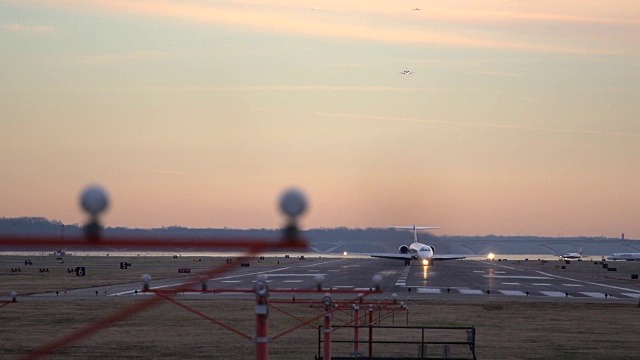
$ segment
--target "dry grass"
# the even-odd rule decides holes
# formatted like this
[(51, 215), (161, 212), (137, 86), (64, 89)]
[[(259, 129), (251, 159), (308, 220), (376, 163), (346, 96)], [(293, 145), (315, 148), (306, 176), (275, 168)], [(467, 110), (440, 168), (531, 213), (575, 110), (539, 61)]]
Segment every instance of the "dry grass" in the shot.
[[(410, 326), (476, 326), (476, 353), (479, 359), (546, 359), (550, 358), (635, 359), (640, 351), (637, 335), (640, 330), (640, 308), (631, 305), (539, 302), (479, 302), (411, 301), (410, 306)], [(211, 358), (244, 359), (254, 357), (254, 343), (190, 312), (164, 301), (160, 301), (158, 306), (130, 318), (67, 348), (50, 357), (54, 359), (83, 359), (89, 357), (190, 359)], [(0, 358), (16, 358), (73, 331), (142, 300), (115, 300), (102, 298), (93, 300), (59, 300), (23, 301), (0, 308), (0, 338), (3, 342)], [(184, 304), (236, 328), (249, 336), (253, 336), (254, 328), (253, 300), (179, 300)], [(274, 359), (311, 359), (317, 354), (317, 329), (306, 327), (274, 340), (270, 345), (270, 357)], [(271, 309), (270, 316), (270, 335), (274, 336), (298, 324), (296, 320)], [(320, 314), (318, 310), (300, 304), (280, 305), (301, 319), (309, 319)], [(376, 340), (412, 337), (404, 332), (376, 333)], [(344, 329), (336, 332), (335, 337), (350, 338), (349, 333)], [(376, 345), (376, 353), (382, 355), (385, 351), (383, 345)], [(408, 354), (416, 354), (417, 346), (411, 345)], [(402, 314), (395, 318), (396, 324), (405, 320)], [(340, 314), (340, 318), (349, 320), (349, 314)], [(383, 323), (391, 326), (391, 319), (387, 318)], [(336, 345), (334, 355), (341, 349), (346, 350)]]
[[(640, 343), (637, 339), (640, 329), (640, 307), (613, 303), (550, 302), (462, 301), (410, 301), (410, 326), (476, 326), (476, 354), (479, 359), (636, 359), (640, 353)], [(166, 301), (159, 301), (158, 306), (129, 318), (68, 347), (49, 357), (55, 359), (117, 358), (144, 359), (152, 358), (163, 359), (239, 359), (254, 358), (255, 345), (247, 339)], [(25, 269), (23, 257), (4, 257), (0, 258), (0, 294), (6, 295), (14, 289), (22, 294), (138, 281), (142, 273), (152, 273), (154, 278), (177, 277), (177, 267), (211, 267), (224, 262), (224, 258), (205, 258), (195, 263), (192, 258), (169, 259), (149, 258), (95, 258), (67, 257), (64, 264), (58, 264), (53, 257), (32, 257), (34, 265), (22, 274), (9, 273), (11, 267), (19, 266)], [(103, 297), (87, 300), (54, 298), (37, 300), (20, 298), (18, 302), (0, 308), (0, 359), (16, 359), (42, 346), (148, 298), (147, 296), (109, 298)], [(255, 318), (252, 300), (218, 297), (214, 300), (180, 299), (181, 303), (232, 326), (250, 337), (254, 334)], [(321, 319), (306, 327), (276, 339), (269, 346), (270, 358), (275, 359), (313, 359), (317, 352), (317, 325), (321, 324)], [(269, 332), (272, 337), (300, 323), (296, 320), (272, 309), (269, 316)], [(298, 303), (278, 305), (301, 319), (309, 319), (320, 314), (319, 310)], [(376, 344), (375, 355), (401, 354), (417, 355), (417, 344), (394, 349)], [(376, 332), (376, 340), (390, 339), (419, 340), (419, 336), (406, 331)], [(82, 279), (66, 273), (67, 267), (84, 266), (91, 264), (89, 275)], [(335, 344), (334, 354), (348, 355), (352, 346)], [(268, 259), (259, 263), (255, 260), (251, 267), (273, 267), (276, 261)], [(350, 331), (344, 329), (334, 332), (334, 338), (350, 339)], [(339, 324), (339, 319), (350, 320), (350, 313), (336, 313), (334, 325)], [(404, 313), (394, 316), (396, 325), (403, 325), (406, 317)], [(127, 270), (119, 270), (120, 261), (132, 262), (133, 266)], [(38, 274), (38, 267), (49, 267), (50, 274)], [(466, 356), (469, 350), (456, 350), (453, 355)], [(391, 325), (391, 317), (383, 320), (382, 325)], [(366, 331), (362, 331), (361, 339), (367, 339)]]

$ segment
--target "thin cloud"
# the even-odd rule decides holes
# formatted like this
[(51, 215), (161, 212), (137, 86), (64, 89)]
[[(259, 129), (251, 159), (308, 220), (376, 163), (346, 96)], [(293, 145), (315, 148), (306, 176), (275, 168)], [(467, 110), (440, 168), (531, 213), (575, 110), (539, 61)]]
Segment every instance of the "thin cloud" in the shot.
[(449, 92), (456, 91), (455, 89), (437, 88), (398, 87), (380, 86), (299, 86), (295, 85), (289, 86), (283, 86), (209, 86), (195, 87), (173, 88), (159, 88), (156, 90), (165, 91), (187, 92), (210, 91), (381, 91), (404, 92)]
[(3, 29), (8, 32), (19, 33), (42, 33), (51, 32), (55, 30), (53, 27), (41, 25), (27, 25), (16, 23), (12, 24), (3, 25)]
[(317, 112), (316, 115), (325, 116), (346, 118), (378, 120), (393, 121), (419, 123), (438, 124), (473, 127), (496, 128), (502, 129), (519, 130), (542, 131), (546, 132), (563, 133), (602, 135), (632, 137), (640, 137), (640, 133), (635, 133), (613, 132), (593, 130), (583, 130), (571, 129), (525, 126), (502, 124), (493, 124), (473, 122), (460, 122), (445, 120), (435, 120), (400, 117), (372, 116), (366, 115)]
[(193, 23), (200, 23), (251, 28), (261, 31), (270, 31), (290, 34), (393, 43), (424, 44), (456, 47), (502, 49), (536, 52), (557, 53), (592, 54), (596, 53), (615, 54), (620, 52), (599, 49), (552, 45), (545, 45), (514, 41), (503, 41), (487, 40), (472, 32), (466, 36), (426, 30), (424, 21), (399, 19), (398, 26), (379, 27), (379, 17), (368, 13), (369, 5), (365, 5), (350, 12), (333, 3), (325, 5), (335, 7), (320, 14), (297, 3), (283, 1), (274, 5), (270, 2), (251, 6), (230, 2), (212, 4), (173, 2), (106, 0), (89, 0), (80, 2), (71, 0), (54, 0), (53, 2), (69, 7), (81, 3), (83, 8), (99, 12), (110, 11), (120, 14), (137, 14), (147, 16), (177, 19)]
[(480, 71), (471, 71), (470, 74), (490, 75), (494, 76), (513, 77), (525, 77), (525, 75), (521, 74), (502, 72)]
[(140, 50), (127, 53), (99, 53), (83, 55), (77, 58), (76, 62), (80, 64), (95, 65), (118, 63), (140, 60), (155, 59), (165, 56), (167, 53), (162, 51), (150, 50)]

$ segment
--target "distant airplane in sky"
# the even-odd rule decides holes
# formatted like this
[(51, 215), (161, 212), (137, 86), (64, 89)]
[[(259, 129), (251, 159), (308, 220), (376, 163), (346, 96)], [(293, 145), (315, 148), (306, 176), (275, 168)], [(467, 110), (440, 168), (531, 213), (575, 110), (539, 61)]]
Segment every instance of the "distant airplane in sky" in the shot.
[(575, 252), (569, 252), (562, 255), (561, 254), (561, 258), (566, 260), (571, 259), (581, 259), (582, 257), (582, 250), (583, 252), (582, 246), (579, 251), (577, 253)]
[(415, 73), (407, 69), (403, 70), (405, 71), (400, 72), (400, 74), (406, 75), (410, 75)]
[(640, 253), (613, 253), (607, 257), (607, 260), (619, 260), (636, 261), (640, 261)]
[(419, 11), (422, 9), (415, 7), (417, 8), (411, 9), (415, 11)]
[(399, 248), (399, 253), (378, 253), (368, 254), (372, 257), (404, 260), (406, 265), (410, 265), (412, 260), (421, 260), (422, 265), (429, 266), (433, 265), (434, 260), (445, 260), (462, 259), (467, 256), (461, 255), (435, 255), (435, 250), (433, 246), (422, 244), (417, 241), (417, 230), (428, 229), (437, 229), (440, 227), (418, 227), (414, 224), (413, 226), (391, 226), (387, 228), (400, 229), (412, 229), (414, 233), (414, 242), (409, 245), (401, 245)]

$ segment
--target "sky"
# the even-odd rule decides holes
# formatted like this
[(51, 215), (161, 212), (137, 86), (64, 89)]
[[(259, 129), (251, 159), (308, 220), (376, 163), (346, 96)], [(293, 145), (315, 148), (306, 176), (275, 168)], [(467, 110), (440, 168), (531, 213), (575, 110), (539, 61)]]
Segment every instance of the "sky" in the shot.
[(504, 235), (640, 237), (640, 4), (636, 0), (442, 1), (166, 0), (162, 1), (130, 0), (0, 0), (0, 217), (40, 216), (78, 224), (87, 220), (78, 205), (79, 194), (89, 183), (105, 186), (111, 199), (104, 225), (146, 228), (178, 225), (189, 227), (277, 228), (286, 221), (278, 211), (278, 198), (285, 189), (294, 186), (305, 192), (310, 206), (301, 220), (302, 227), (382, 227), (390, 225), (440, 226), (439, 235)]

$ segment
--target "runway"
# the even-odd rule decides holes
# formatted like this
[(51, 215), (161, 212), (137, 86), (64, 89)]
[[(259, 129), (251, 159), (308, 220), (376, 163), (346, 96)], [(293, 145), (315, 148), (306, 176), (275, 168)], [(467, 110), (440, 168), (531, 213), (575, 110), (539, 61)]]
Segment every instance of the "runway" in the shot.
[[(373, 289), (376, 285), (372, 279), (375, 274), (383, 278), (380, 285), (383, 294), (375, 294), (376, 298), (390, 298), (394, 292), (402, 299), (409, 298), (413, 300), (442, 299), (459, 300), (472, 299), (524, 301), (604, 301), (637, 303), (640, 299), (640, 282), (631, 278), (631, 274), (640, 272), (640, 262), (608, 262), (609, 267), (617, 266), (618, 271), (613, 272), (603, 267), (601, 263), (590, 261), (573, 261), (568, 264), (563, 261), (496, 261), (460, 260), (442, 261), (428, 267), (420, 265), (404, 266), (402, 261), (384, 259), (339, 257), (331, 258), (307, 255), (305, 260), (292, 259), (271, 261), (269, 266), (255, 262), (245, 267), (237, 266), (231, 271), (208, 280), (206, 285), (209, 290), (219, 290), (219, 293), (188, 293), (178, 296), (205, 297), (252, 297), (251, 293), (239, 293), (228, 290), (250, 290), (259, 276), (264, 277), (270, 289), (277, 289), (285, 292), (273, 293), (272, 297), (284, 298), (294, 296), (301, 298), (312, 298), (321, 296), (313, 293), (304, 293), (300, 290), (316, 289), (321, 278), (322, 293), (347, 289), (355, 292)], [(113, 298), (142, 295), (142, 283), (138, 282), (102, 287), (70, 290), (66, 297), (84, 297), (107, 296)], [(185, 277), (151, 281), (151, 289), (169, 289), (185, 283)], [(57, 295), (50, 293), (30, 296), (49, 298)], [(345, 298), (353, 297), (354, 294), (335, 295)]]

